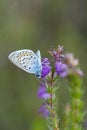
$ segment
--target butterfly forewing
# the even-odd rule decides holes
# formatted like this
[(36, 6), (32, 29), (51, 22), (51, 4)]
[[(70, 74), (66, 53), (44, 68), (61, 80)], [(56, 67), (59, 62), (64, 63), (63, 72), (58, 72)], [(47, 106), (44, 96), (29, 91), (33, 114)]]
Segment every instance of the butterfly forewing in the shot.
[(21, 50), (13, 52), (9, 55), (9, 58), (11, 61), (13, 63), (18, 67), (29, 73), (36, 73), (37, 70), (39, 66), (38, 67), (39, 62), (38, 64), (38, 58), (33, 51), (25, 49), (23, 50)]

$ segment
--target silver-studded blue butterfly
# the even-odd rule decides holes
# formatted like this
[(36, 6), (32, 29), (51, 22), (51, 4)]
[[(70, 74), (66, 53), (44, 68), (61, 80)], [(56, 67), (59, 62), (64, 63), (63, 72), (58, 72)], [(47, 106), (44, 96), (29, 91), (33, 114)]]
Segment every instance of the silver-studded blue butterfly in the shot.
[(24, 49), (22, 50), (20, 50), (12, 52), (8, 57), (10, 61), (18, 67), (27, 72), (30, 73), (35, 74), (39, 79), (41, 76), (42, 67), (41, 62), (41, 55), (39, 49), (36, 53), (36, 55), (32, 50)]

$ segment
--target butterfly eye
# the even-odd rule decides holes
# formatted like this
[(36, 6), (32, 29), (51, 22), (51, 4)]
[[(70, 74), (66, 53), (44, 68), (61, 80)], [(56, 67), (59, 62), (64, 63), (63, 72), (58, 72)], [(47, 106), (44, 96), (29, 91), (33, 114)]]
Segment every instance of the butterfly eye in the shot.
[(39, 78), (42, 76), (39, 75), (35, 75)]

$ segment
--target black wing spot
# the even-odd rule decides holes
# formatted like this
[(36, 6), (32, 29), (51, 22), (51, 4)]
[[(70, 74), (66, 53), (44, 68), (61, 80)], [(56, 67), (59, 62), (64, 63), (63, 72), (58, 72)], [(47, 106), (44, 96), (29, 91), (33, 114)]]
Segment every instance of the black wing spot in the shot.
[(36, 62), (32, 62), (31, 65), (34, 65), (35, 63)]
[(31, 67), (28, 68), (31, 69)]
[(25, 59), (26, 58), (23, 58), (23, 62)]
[(33, 58), (36, 59), (36, 57)]

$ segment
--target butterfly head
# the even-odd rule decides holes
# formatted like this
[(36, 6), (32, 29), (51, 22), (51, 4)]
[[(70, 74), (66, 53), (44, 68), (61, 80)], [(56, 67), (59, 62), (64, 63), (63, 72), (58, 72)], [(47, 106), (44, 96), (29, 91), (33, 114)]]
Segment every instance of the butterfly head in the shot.
[(42, 67), (40, 67), (39, 70), (37, 70), (35, 74), (37, 76), (35, 77), (41, 78)]

